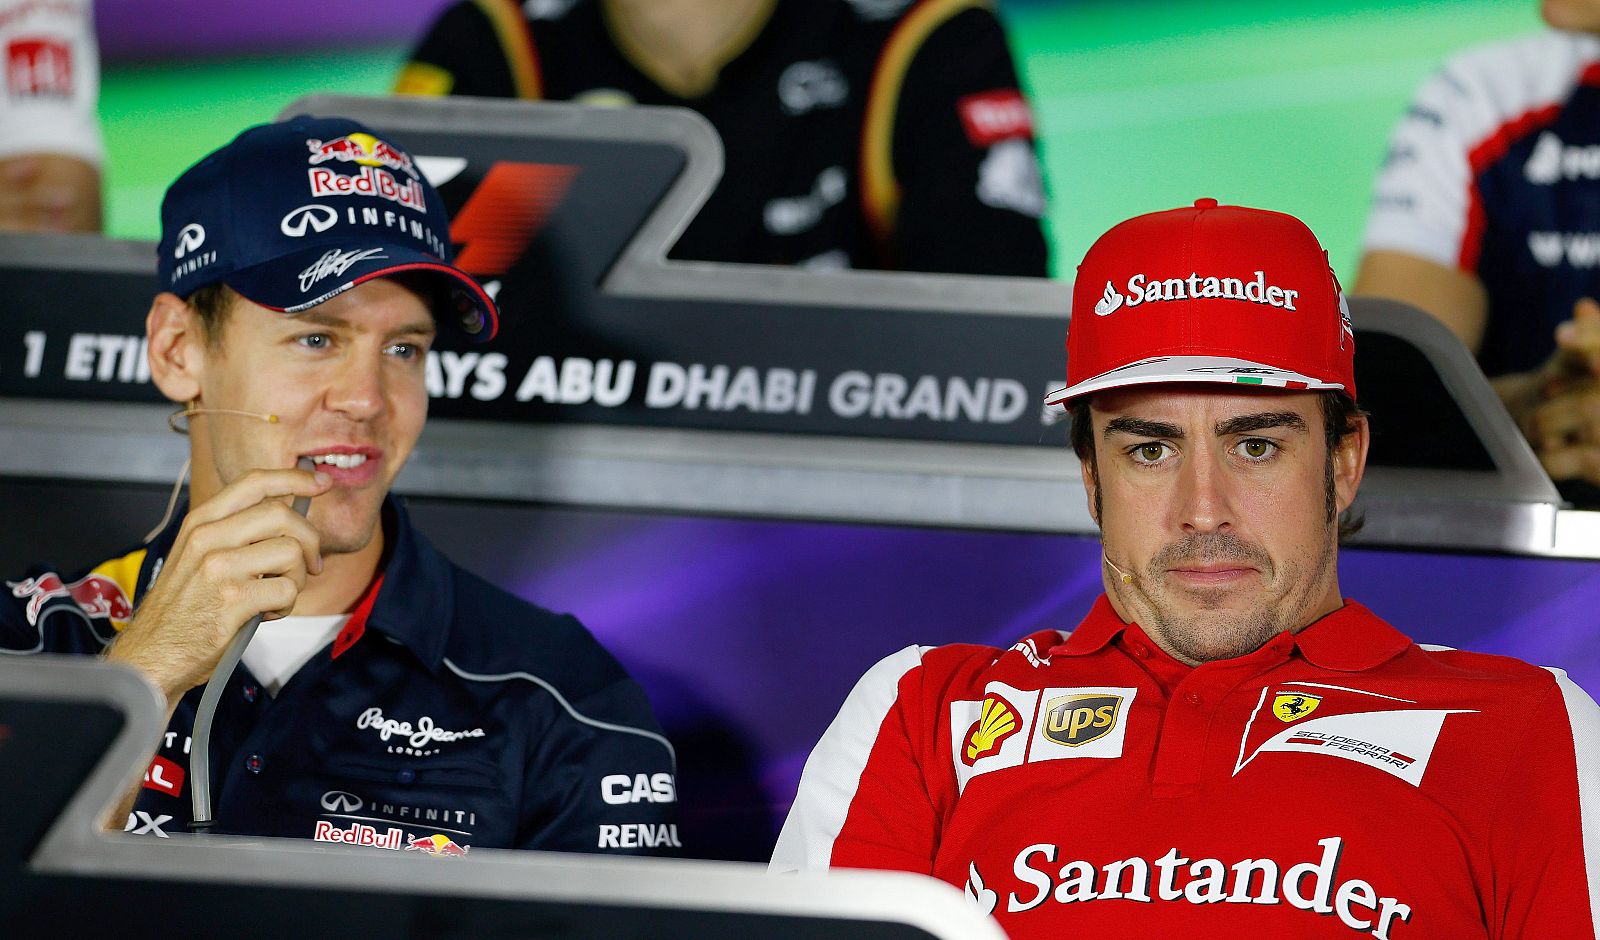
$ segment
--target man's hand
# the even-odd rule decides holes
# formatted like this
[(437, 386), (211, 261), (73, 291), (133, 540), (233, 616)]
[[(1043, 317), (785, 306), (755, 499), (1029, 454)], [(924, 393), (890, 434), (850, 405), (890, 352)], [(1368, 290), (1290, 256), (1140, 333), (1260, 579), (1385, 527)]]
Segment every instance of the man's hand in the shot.
[[(1541, 369), (1523, 376), (1506, 376), (1496, 380), (1496, 386), (1550, 476), (1556, 480), (1581, 479), (1600, 485), (1600, 303), (1585, 297), (1576, 303), (1573, 318), (1559, 325), (1555, 331), (1556, 351)], [(1506, 394), (1522, 378), (1520, 394)]]
[(227, 645), (245, 622), (259, 613), (267, 620), (289, 615), (308, 577), (323, 570), (318, 532), (289, 505), (294, 496), (314, 497), (327, 491), (331, 482), (325, 474), (290, 469), (251, 471), (187, 514), (158, 578), (131, 621), (108, 650), (105, 658), (137, 667), (165, 693), (170, 704), (210, 677)]

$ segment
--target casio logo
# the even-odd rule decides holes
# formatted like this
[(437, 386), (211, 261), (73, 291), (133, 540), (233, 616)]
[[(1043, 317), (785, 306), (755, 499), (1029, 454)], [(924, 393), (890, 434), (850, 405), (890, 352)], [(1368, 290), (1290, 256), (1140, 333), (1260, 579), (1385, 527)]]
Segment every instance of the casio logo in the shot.
[(676, 801), (674, 780), (671, 774), (662, 772), (653, 775), (639, 774), (634, 775), (620, 774), (607, 775), (601, 779), (601, 796), (606, 803), (616, 805), (644, 802), (655, 803), (668, 803)]

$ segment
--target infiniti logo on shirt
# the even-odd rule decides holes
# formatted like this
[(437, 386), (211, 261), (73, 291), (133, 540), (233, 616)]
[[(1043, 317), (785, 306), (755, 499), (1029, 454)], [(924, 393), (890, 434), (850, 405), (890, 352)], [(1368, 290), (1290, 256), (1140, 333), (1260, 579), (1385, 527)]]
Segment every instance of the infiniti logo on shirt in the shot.
[(320, 800), (320, 804), (324, 810), (331, 812), (353, 813), (363, 808), (365, 802), (359, 797), (346, 791), (326, 791)]

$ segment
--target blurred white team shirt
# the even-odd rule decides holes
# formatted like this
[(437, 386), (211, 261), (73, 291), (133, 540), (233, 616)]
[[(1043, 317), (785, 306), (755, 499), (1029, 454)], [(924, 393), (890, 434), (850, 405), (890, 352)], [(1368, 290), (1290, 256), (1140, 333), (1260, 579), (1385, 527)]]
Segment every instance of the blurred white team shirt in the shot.
[(78, 157), (98, 167), (103, 163), (103, 147), (97, 112), (99, 67), (91, 0), (0, 0), (0, 47), (4, 53), (5, 79), (0, 101), (0, 158), (29, 153), (55, 153)]

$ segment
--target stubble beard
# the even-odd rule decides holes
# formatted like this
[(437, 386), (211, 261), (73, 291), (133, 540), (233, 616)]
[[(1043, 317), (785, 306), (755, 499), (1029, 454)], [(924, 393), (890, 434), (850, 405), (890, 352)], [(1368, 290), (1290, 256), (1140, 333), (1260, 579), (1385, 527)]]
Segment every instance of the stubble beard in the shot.
[[(1155, 587), (1143, 592), (1153, 615), (1149, 629), (1174, 656), (1195, 664), (1233, 658), (1251, 653), (1280, 633), (1302, 627), (1305, 613), (1319, 593), (1316, 586), (1332, 561), (1335, 544), (1330, 531), (1323, 548), (1309, 572), (1293, 561), (1278, 566), (1262, 548), (1227, 532), (1197, 534), (1163, 549), (1148, 564), (1144, 583)], [(1226, 606), (1236, 593), (1225, 589), (1198, 591), (1181, 588), (1181, 599), (1165, 587), (1167, 570), (1186, 563), (1203, 564), (1221, 561), (1239, 562), (1259, 570), (1263, 586), (1251, 605), (1243, 610)], [(1269, 591), (1270, 586), (1280, 583), (1292, 586), (1287, 595)]]
[(311, 521), (320, 536), (321, 553), (325, 555), (354, 553), (366, 548), (372, 541), (381, 523), (383, 501), (379, 500), (370, 506), (354, 507), (355, 512), (341, 512), (341, 524), (335, 526), (315, 517), (316, 499), (312, 503)]

